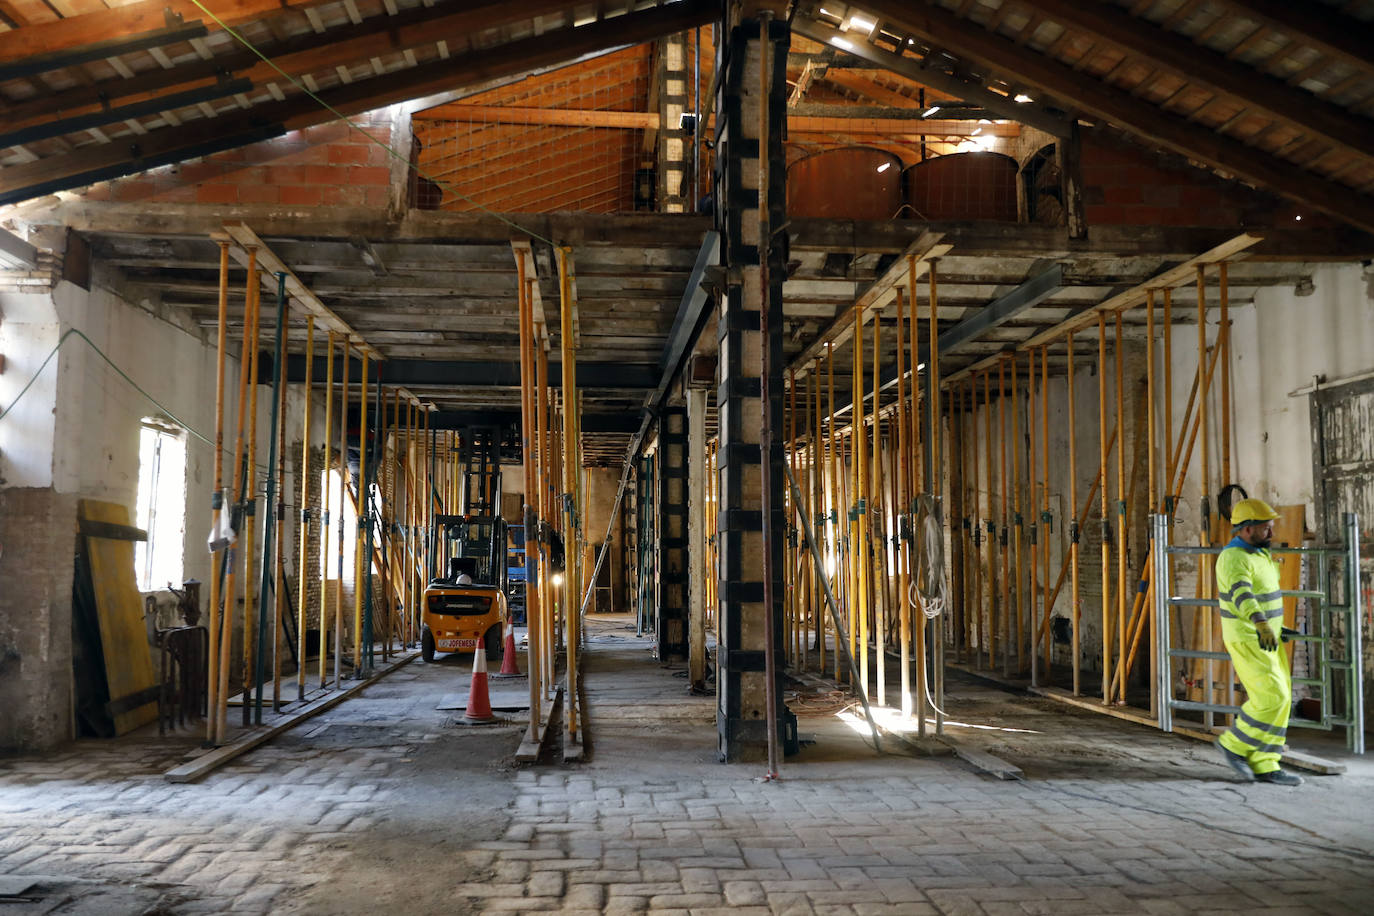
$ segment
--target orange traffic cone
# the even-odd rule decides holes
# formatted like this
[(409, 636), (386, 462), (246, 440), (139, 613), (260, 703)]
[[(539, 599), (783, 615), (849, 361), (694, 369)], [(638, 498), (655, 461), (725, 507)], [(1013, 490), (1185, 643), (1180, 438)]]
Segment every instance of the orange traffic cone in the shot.
[(474, 653), (473, 674), (468, 702), (464, 718), (471, 722), (489, 722), (495, 720), (490, 703), (488, 684), (488, 676), (484, 649), (480, 643)]
[(509, 623), (506, 626), (503, 647), (502, 665), (497, 677), (513, 677), (521, 675), (517, 661), (517, 653), (514, 635), (514, 625)]

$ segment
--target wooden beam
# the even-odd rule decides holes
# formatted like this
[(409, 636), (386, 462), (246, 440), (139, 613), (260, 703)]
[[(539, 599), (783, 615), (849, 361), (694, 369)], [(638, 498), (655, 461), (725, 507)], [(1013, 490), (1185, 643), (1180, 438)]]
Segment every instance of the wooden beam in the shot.
[[(358, 81), (318, 95), (337, 111), (350, 115), (465, 85), (571, 60), (709, 22), (716, 14), (717, 6), (708, 0), (687, 0), (576, 28), (561, 30), (382, 76)], [(282, 102), (255, 106), (239, 114), (150, 132), (131, 142), (119, 142), (77, 149), (70, 153), (0, 169), (0, 205), (261, 141), (335, 119), (335, 115), (307, 96), (297, 96)]]
[(1374, 28), (1368, 22), (1339, 14), (1338, 7), (1309, 3), (1294, 3), (1289, 0), (1217, 0), (1223, 5), (1253, 21), (1273, 27), (1297, 41), (1364, 71), (1374, 70), (1374, 58), (1369, 50), (1374, 47)]
[[(0, 34), (0, 63), (9, 63), (33, 56), (54, 54), (79, 48), (84, 45), (166, 29), (170, 18), (174, 17), (189, 22), (205, 20), (205, 12), (189, 0), (140, 0), (130, 4), (31, 25)], [(333, 0), (201, 0), (202, 4), (229, 26), (236, 26), (289, 9), (301, 10), (325, 4)], [(219, 29), (214, 20), (206, 20), (207, 29)]]
[[(415, 118), (423, 120), (465, 120), (514, 124), (641, 129), (656, 129), (661, 125), (658, 113), (573, 109), (556, 109), (454, 102), (416, 113)], [(908, 134), (939, 136), (966, 136), (978, 126), (968, 121), (906, 117), (887, 117), (878, 119), (857, 112), (851, 117), (839, 113), (822, 116), (788, 115), (787, 124), (790, 133), (836, 133), (852, 135), (898, 136)], [(1020, 136), (1020, 126), (1012, 122), (981, 125), (983, 133), (1003, 137)]]
[(896, 0), (866, 0), (866, 8), (883, 16), (911, 32), (993, 72), (1013, 74), (1021, 83), (1075, 103), (1082, 111), (1115, 124), (1145, 140), (1270, 189), (1368, 231), (1374, 231), (1374, 200), (1349, 188), (1301, 171), (1295, 165), (1193, 124), (1075, 72), (1072, 68), (1015, 44), (949, 12), (927, 3), (914, 7)]
[(950, 384), (997, 364), (1005, 355), (1057, 343), (1069, 332), (1081, 330), (1096, 323), (1099, 314), (1111, 314), (1143, 303), (1152, 290), (1173, 289), (1196, 281), (1198, 267), (1231, 260), (1263, 240), (1263, 235), (1243, 233), (1198, 256), (1194, 257), (1100, 303), (1081, 310), (1070, 317), (1016, 345), (993, 354), (942, 379), (940, 384)]
[(1240, 100), (1251, 111), (1321, 139), (1338, 148), (1365, 158), (1374, 155), (1374, 123), (1283, 81), (1234, 62), (1212, 50), (1178, 34), (1160, 28), (1121, 9), (1102, 3), (1085, 4), (1076, 0), (1035, 0), (1034, 6), (1065, 27), (1091, 33), (1122, 50), (1196, 86)]
[(837, 347), (851, 338), (854, 332), (853, 319), (856, 306), (861, 306), (864, 313), (880, 310), (895, 298), (895, 290), (909, 279), (908, 257), (917, 257), (916, 273), (918, 278), (928, 270), (930, 261), (948, 253), (954, 246), (940, 243), (944, 234), (926, 230), (888, 267), (885, 272), (858, 296), (854, 303), (841, 306), (833, 320), (789, 364), (788, 368), (802, 378), (812, 363), (823, 351), (827, 342)]
[(353, 341), (359, 352), (367, 353), (372, 359), (381, 361), (384, 357), (330, 308), (323, 303), (296, 275), (286, 263), (245, 223), (231, 222), (224, 225), (224, 232), (241, 250), (255, 249), (258, 267), (265, 273), (264, 285), (275, 286), (268, 282), (273, 274), (285, 273), (285, 287), (290, 298), (294, 300), (309, 314), (314, 315), (320, 328), (326, 331), (334, 331)]
[(538, 108), (507, 105), (489, 105), (461, 102), (455, 102), (416, 112), (415, 117), (419, 120), (457, 120), (490, 121), (513, 124), (642, 129), (656, 129), (659, 125), (659, 114), (649, 112), (556, 108)]

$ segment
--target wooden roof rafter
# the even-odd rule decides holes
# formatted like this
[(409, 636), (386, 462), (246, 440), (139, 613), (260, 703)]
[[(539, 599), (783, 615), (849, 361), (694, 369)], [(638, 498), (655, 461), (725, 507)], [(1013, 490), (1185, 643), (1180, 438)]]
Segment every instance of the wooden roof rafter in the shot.
[[(687, 0), (659, 5), (601, 22), (556, 30), (375, 77), (357, 80), (317, 94), (333, 108), (349, 115), (475, 83), (555, 65), (654, 38), (711, 21), (718, 9), (711, 0)], [(212, 119), (153, 130), (124, 142), (80, 147), (69, 152), (0, 169), (0, 204), (18, 201), (252, 143), (334, 119), (334, 115), (310, 97), (298, 93), (276, 102), (259, 104)]]

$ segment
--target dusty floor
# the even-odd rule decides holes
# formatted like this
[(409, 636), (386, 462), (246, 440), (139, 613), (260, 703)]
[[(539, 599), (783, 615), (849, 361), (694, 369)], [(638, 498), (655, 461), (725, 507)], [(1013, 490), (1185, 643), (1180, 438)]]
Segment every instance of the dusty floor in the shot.
[(1301, 789), (1236, 784), (1206, 745), (951, 677), (949, 736), (1021, 766), (1025, 782), (996, 781), (948, 754), (929, 756), (888, 740), (878, 755), (830, 696), (794, 700), (808, 745), (783, 765), (781, 782), (764, 783), (761, 766), (716, 763), (713, 699), (688, 697), (682, 666), (661, 667), (623, 618), (594, 618), (588, 655), (588, 762), (517, 768), (510, 762), (522, 731), (518, 720), (481, 728), (457, 724), (458, 711), (434, 708), (469, 680), (465, 657), (408, 665), (363, 693), (193, 785), (169, 785), (161, 774), (183, 757), (188, 744), (148, 738), (80, 742), (58, 756), (0, 760), (0, 895), (33, 878), (34, 888), (4, 907), (5, 913), (299, 913), (672, 912), (749, 914), (860, 913), (1368, 913), (1374, 893), (1374, 762), (1354, 761), (1344, 777), (1311, 777)]

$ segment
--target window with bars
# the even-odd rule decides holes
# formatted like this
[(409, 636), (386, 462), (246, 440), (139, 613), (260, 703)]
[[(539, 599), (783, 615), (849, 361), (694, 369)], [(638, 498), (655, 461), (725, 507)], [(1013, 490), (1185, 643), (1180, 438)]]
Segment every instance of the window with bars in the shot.
[(165, 588), (170, 584), (179, 587), (183, 579), (183, 564), (186, 502), (186, 445), (183, 429), (155, 418), (145, 418), (140, 428), (140, 456), (135, 525), (148, 533), (148, 540), (135, 543), (135, 569), (139, 590), (150, 591)]

